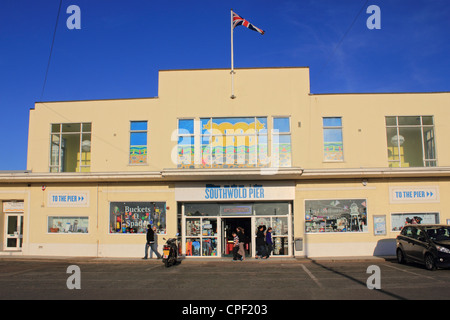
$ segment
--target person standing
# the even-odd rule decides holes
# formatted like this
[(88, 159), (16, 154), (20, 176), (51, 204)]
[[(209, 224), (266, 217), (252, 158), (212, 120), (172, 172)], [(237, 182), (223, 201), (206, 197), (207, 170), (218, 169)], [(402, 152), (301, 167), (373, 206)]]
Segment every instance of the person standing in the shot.
[(272, 254), (273, 250), (273, 244), (272, 233), (272, 229), (270, 226), (267, 230), (266, 234), (266, 238), (267, 254), (267, 258)]
[(161, 256), (157, 250), (157, 245), (155, 239), (156, 226), (152, 227), (149, 223), (147, 229), (146, 242), (145, 251), (145, 255), (143, 259), (147, 259), (148, 257), (148, 251), (150, 247), (150, 258), (152, 258), (152, 254), (154, 251), (156, 255), (158, 259), (161, 259)]
[(241, 227), (237, 227), (237, 235), (239, 239), (239, 248), (238, 253), (241, 257), (240, 259), (241, 261), (245, 260), (245, 256), (244, 241), (245, 241), (244, 234), (244, 229)]
[(264, 236), (265, 226), (259, 226), (258, 229), (256, 236), (256, 245), (257, 253), (255, 256), (256, 259), (258, 259), (258, 255), (261, 258), (267, 258), (265, 240), (265, 234)]

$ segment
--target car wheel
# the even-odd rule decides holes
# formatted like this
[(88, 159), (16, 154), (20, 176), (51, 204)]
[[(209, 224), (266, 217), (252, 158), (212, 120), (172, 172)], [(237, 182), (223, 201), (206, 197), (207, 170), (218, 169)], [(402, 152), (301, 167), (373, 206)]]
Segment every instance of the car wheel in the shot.
[(405, 263), (405, 259), (404, 256), (403, 251), (399, 248), (396, 253), (397, 253), (397, 259), (398, 263), (403, 264)]
[(426, 254), (425, 259), (425, 265), (426, 269), (432, 271), (436, 270), (436, 264), (434, 258), (431, 254)]

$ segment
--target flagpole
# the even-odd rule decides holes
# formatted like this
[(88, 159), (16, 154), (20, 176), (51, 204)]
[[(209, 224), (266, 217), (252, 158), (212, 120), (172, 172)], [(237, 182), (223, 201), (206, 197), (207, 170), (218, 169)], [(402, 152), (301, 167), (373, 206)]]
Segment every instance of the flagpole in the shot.
[(231, 25), (230, 23), (231, 31), (231, 83), (231, 97), (229, 98), (233, 99), (235, 98), (234, 91), (234, 63), (233, 44), (233, 11), (232, 8), (230, 13), (231, 19)]

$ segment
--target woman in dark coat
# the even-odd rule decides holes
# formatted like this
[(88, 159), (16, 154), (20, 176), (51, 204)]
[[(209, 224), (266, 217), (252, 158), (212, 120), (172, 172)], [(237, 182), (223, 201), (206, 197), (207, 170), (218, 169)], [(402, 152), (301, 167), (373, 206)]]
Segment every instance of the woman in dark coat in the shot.
[(265, 230), (265, 226), (259, 226), (258, 229), (256, 236), (256, 245), (257, 253), (255, 257), (255, 258), (259, 258), (258, 257), (267, 259), (268, 256), (267, 256), (265, 240), (265, 236), (264, 232)]

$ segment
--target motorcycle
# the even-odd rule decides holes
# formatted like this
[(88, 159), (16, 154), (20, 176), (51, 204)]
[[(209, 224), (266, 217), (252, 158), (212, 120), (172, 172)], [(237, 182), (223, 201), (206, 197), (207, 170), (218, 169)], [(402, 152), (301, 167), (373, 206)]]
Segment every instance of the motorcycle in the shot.
[[(177, 243), (177, 239), (175, 238), (169, 238), (166, 242), (166, 243), (163, 247), (163, 255), (162, 260), (166, 267), (168, 267), (177, 263), (178, 253)], [(162, 239), (166, 240), (165, 238)]]

